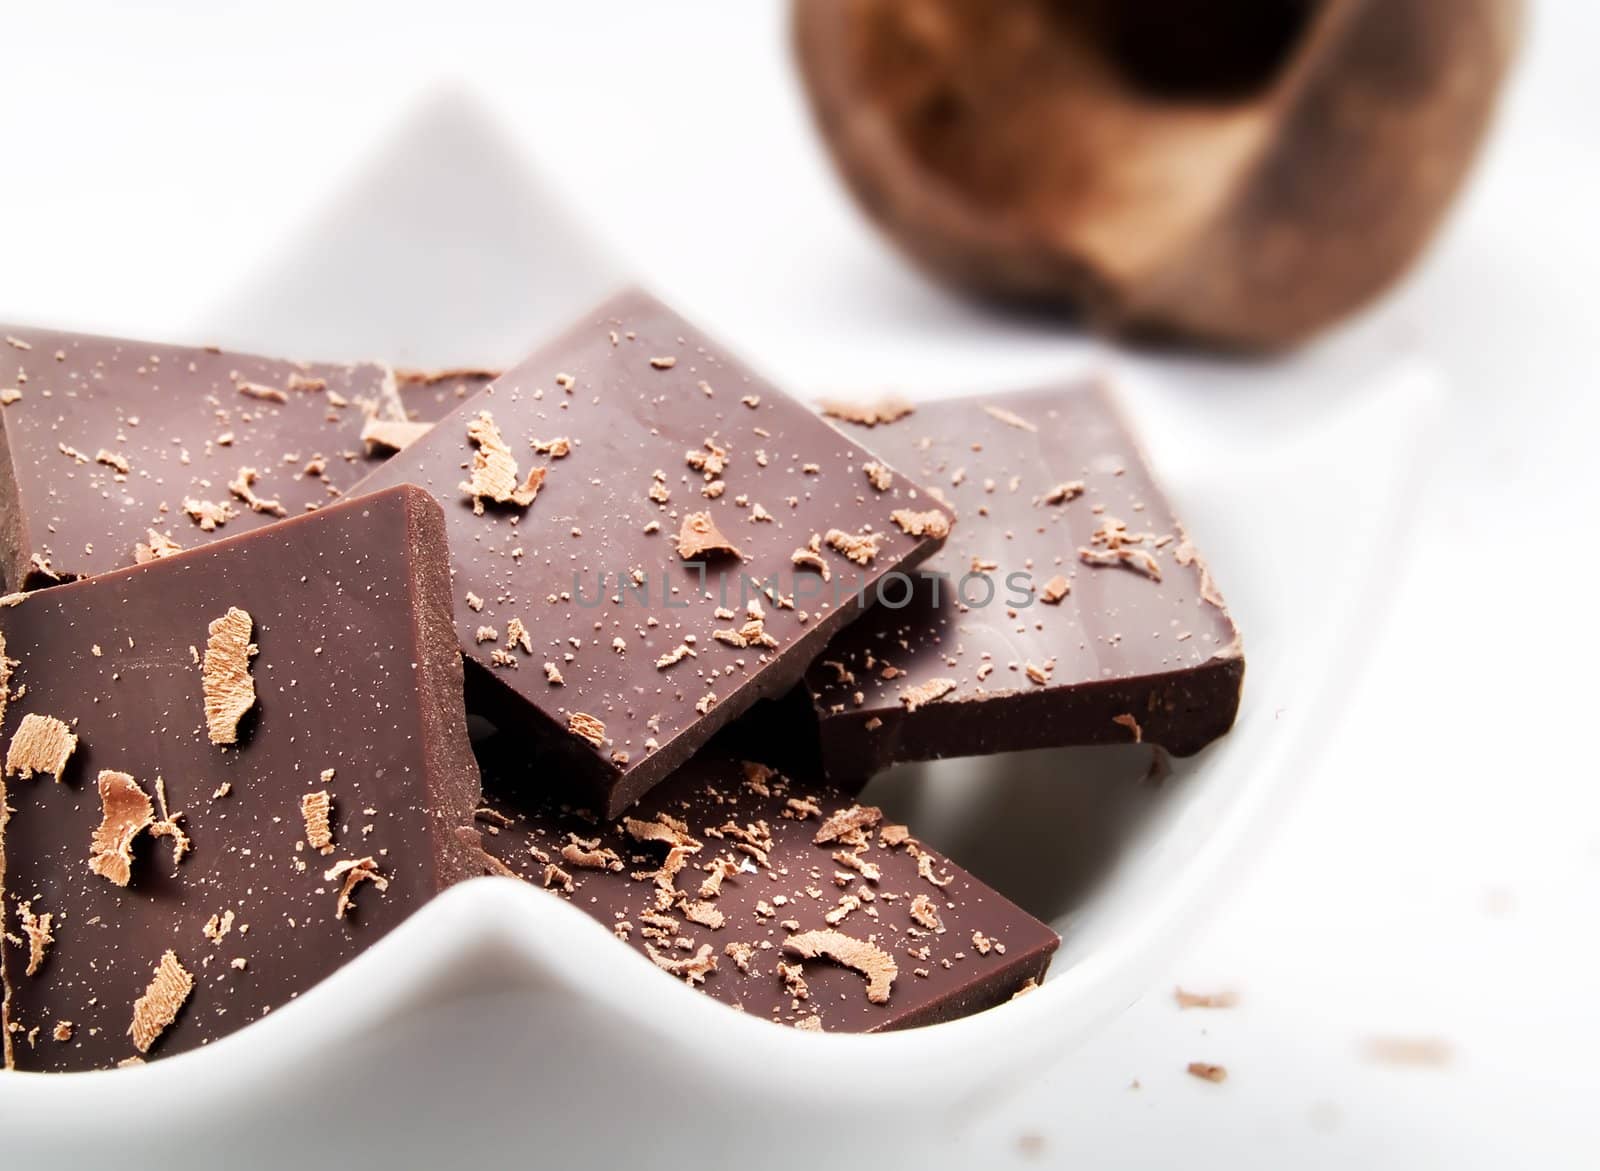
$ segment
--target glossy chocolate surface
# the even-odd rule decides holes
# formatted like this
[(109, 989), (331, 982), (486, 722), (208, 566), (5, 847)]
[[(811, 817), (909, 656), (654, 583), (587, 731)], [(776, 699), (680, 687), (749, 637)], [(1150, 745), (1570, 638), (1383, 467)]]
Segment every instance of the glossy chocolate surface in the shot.
[[(483, 771), (487, 812), (480, 819), (486, 848), (502, 866), (580, 907), (642, 955), (724, 1003), (783, 1024), (843, 1032), (887, 1031), (954, 1019), (1005, 1002), (1043, 975), (1060, 940), (1050, 928), (871, 810), (856, 829), (830, 834), (841, 814), (860, 809), (850, 797), (814, 780), (793, 779), (727, 754), (720, 739), (615, 821), (599, 819), (551, 800), (530, 800), (538, 764), (500, 737), (476, 746)], [(803, 958), (785, 946), (814, 932), (834, 932), (882, 954), (895, 968), (880, 1004), (870, 999), (867, 973), (827, 957)], [(663, 876), (675, 847), (684, 851), (682, 867)]]
[(862, 777), (898, 761), (977, 755), (1011, 750), (1143, 740), (1182, 756), (1193, 753), (1232, 727), (1245, 668), (1239, 636), (1215, 586), (1145, 464), (1136, 440), (1104, 389), (1086, 386), (928, 402), (900, 419), (869, 428), (836, 423), (946, 500), (960, 517), (945, 548), (922, 567), (916, 587), (891, 595), (832, 642), (807, 674), (820, 722), (824, 761), (829, 776)]
[[(3, 782), (11, 817), (3, 832), (4, 975), (11, 1054), (18, 1069), (68, 1071), (110, 1067), (139, 1054), (129, 1033), (135, 1007), (168, 949), (194, 981), (192, 994), (143, 1057), (152, 1059), (194, 1048), (238, 1030), (308, 989), (397, 925), (441, 887), (474, 871), (479, 856), (470, 823), (479, 788), (461, 704), (462, 670), (449, 611), (442, 517), (426, 493), (403, 487), (135, 568), (28, 594), (0, 610), (10, 696), (0, 716), (0, 747), (14, 752), (19, 727), (29, 715), (59, 718), (79, 738), (60, 780), (13, 771)], [(130, 775), (161, 811), (158, 791), (191, 849), (175, 864), (173, 836), (136, 835), (126, 887), (90, 869), (91, 843), (103, 817), (98, 779), (104, 770)], [(249, 614), (255, 701), (240, 721), (237, 746), (220, 746), (209, 735), (203, 679), (209, 624), (235, 608)], [(362, 880), (345, 915), (336, 917), (343, 877), (324, 877), (338, 864), (369, 857), (388, 889)], [(301, 803), (305, 794), (324, 791), (331, 797), (329, 852), (313, 849)], [(32, 976), (24, 907), (35, 922), (48, 913), (53, 938)]]
[(332, 502), (372, 468), (359, 434), (369, 414), (396, 415), (399, 409), (390, 373), (382, 365), (306, 365), (246, 355), (0, 325), (0, 582), (8, 592), (44, 586), (136, 564), (136, 549), (152, 528), (185, 549), (236, 535)]
[[(500, 727), (561, 747), (566, 763), (550, 775), (580, 799), (615, 814), (668, 775), (724, 723), (759, 699), (781, 694), (796, 683), (829, 636), (859, 614), (854, 590), (933, 553), (939, 537), (910, 535), (890, 518), (894, 511), (938, 508), (900, 475), (882, 490), (868, 479), (869, 453), (735, 361), (687, 322), (643, 293), (630, 291), (604, 304), (435, 426), (432, 432), (377, 470), (357, 491), (410, 482), (427, 488), (445, 507), (453, 561), (456, 616), (474, 700)], [(512, 461), (501, 492), (525, 503), (501, 502), (468, 491), (484, 446), (468, 436), (490, 426)], [(679, 532), (696, 515), (709, 518), (738, 553), (679, 554)], [(821, 542), (834, 529), (844, 542), (874, 534), (877, 553), (859, 563)], [(829, 580), (793, 560), (815, 535)]]

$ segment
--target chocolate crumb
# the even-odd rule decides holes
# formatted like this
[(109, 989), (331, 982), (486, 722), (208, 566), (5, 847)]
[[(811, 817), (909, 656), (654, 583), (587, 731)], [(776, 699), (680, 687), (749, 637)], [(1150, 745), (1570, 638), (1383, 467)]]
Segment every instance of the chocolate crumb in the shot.
[(254, 492), (253, 485), (260, 479), (260, 473), (253, 467), (241, 467), (236, 476), (228, 485), (228, 489), (254, 512), (282, 518), (287, 516), (287, 512), (279, 500), (261, 498)]
[(676, 364), (676, 357), (670, 356), (660, 356), (656, 357), (652, 357), (649, 361), (652, 367), (659, 370), (665, 370), (673, 368)]
[(238, 726), (241, 719), (256, 703), (255, 685), (249, 671), (249, 660), (258, 650), (250, 641), (254, 621), (249, 613), (236, 607), (230, 607), (226, 614), (210, 623), (202, 673), (205, 713), (210, 741), (217, 745), (232, 745), (238, 743)]
[(1131, 731), (1134, 743), (1142, 743), (1142, 730), (1135, 716), (1130, 713), (1124, 713), (1113, 717), (1112, 722), (1127, 728)]
[(927, 536), (936, 539), (942, 539), (948, 536), (950, 531), (950, 523), (945, 514), (937, 510), (917, 511), (904, 509), (891, 512), (891, 519), (907, 534), (914, 537)]
[(1045, 504), (1055, 505), (1072, 501), (1083, 494), (1086, 489), (1084, 482), (1080, 480), (1060, 482), (1048, 491), (1042, 499)]
[(875, 558), (878, 551), (877, 536), (851, 534), (839, 529), (830, 529), (824, 536), (825, 543), (831, 548), (839, 552), (856, 564), (866, 566)]
[(875, 490), (882, 492), (887, 491), (893, 486), (893, 474), (887, 466), (875, 461), (864, 464), (863, 470), (869, 482)]
[(190, 498), (185, 500), (182, 507), (184, 512), (191, 517), (203, 532), (210, 532), (223, 525), (236, 514), (228, 503), (218, 503)]
[(877, 826), (882, 821), (882, 811), (875, 807), (857, 804), (836, 812), (823, 821), (813, 838), (815, 844), (822, 845), (845, 839), (860, 832)]
[(1069, 580), (1063, 576), (1057, 574), (1045, 582), (1040, 595), (1042, 602), (1053, 605), (1058, 604), (1070, 593), (1071, 588)]
[(1227, 1079), (1228, 1073), (1225, 1067), (1215, 1064), (1200, 1062), (1190, 1062), (1185, 1069), (1192, 1076), (1216, 1084), (1221, 1084)]
[(908, 713), (914, 712), (922, 706), (940, 699), (958, 688), (958, 681), (947, 678), (936, 678), (925, 683), (904, 689), (900, 694), (900, 700)]

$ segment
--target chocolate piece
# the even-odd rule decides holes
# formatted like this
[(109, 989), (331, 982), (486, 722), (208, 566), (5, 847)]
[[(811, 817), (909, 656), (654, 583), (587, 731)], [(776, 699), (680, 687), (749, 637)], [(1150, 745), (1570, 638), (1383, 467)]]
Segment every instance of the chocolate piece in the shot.
[(829, 777), (854, 778), (902, 761), (1045, 747), (1147, 741), (1179, 755), (1190, 755), (1232, 727), (1245, 668), (1239, 636), (1207, 571), (1150, 474), (1135, 439), (1104, 389), (1088, 386), (926, 403), (897, 421), (860, 431), (864, 443), (917, 477), (962, 517), (945, 549), (903, 584), (830, 644), (807, 674), (821, 726), (822, 752)]
[[(450, 611), (442, 516), (425, 492), (406, 486), (142, 566), (31, 594), (0, 610), (0, 646), (13, 664), (0, 741), (9, 745), (31, 715), (59, 718), (78, 736), (59, 785), (43, 774), (6, 776), (3, 797), (13, 812), (0, 840), (4, 941), (0, 948), (9, 1049), (17, 1068), (60, 1071), (111, 1067), (139, 1052), (153, 1058), (196, 1047), (236, 1030), (309, 988), (395, 926), (440, 887), (476, 871), (480, 857), (471, 818), (479, 789), (461, 702), (462, 670)], [(207, 727), (207, 623), (235, 614), (247, 616), (254, 655), (243, 649), (254, 700), (239, 722), (236, 746), (214, 744)], [(326, 792), (332, 808), (325, 838), (306, 841), (321, 820), (304, 812), (306, 793)], [(73, 1022), (65, 1042), (53, 1038), (62, 1021)]]
[[(454, 566), (454, 601), (473, 705), (495, 722), (559, 747), (564, 760), (543, 784), (563, 783), (587, 803), (613, 815), (665, 777), (737, 713), (798, 683), (807, 662), (858, 609), (853, 590), (929, 556), (939, 536), (910, 537), (890, 519), (895, 509), (939, 510), (903, 476), (887, 491), (874, 490), (861, 469), (872, 457), (806, 409), (727, 357), (692, 326), (644, 294), (631, 291), (609, 301), (447, 418), (363, 482), (357, 492), (409, 481), (427, 487), (445, 506)], [(815, 543), (829, 576), (793, 564), (794, 552)], [(514, 619), (527, 637), (504, 637)]]
[(827, 1031), (874, 1032), (938, 1023), (1000, 1004), (1043, 976), (1059, 940), (1054, 931), (869, 808), (818, 781), (792, 778), (709, 747), (615, 821), (600, 820), (537, 794), (539, 764), (501, 736), (477, 745), (485, 785), (484, 844), (496, 873), (510, 872), (566, 898), (666, 971), (726, 1003), (782, 1023)]
[(36, 588), (112, 570), (245, 532), (331, 502), (370, 470), (360, 432), (369, 416), (401, 417), (391, 374), (382, 365), (306, 365), (239, 354), (5, 326), (0, 343), (0, 583), (9, 591)]

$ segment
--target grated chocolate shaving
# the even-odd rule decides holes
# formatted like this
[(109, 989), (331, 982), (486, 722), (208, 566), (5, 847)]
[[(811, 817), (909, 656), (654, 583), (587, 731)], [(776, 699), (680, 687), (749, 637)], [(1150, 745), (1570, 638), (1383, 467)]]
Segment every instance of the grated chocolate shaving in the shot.
[(144, 564), (167, 557), (182, 551), (182, 547), (168, 535), (152, 528), (147, 530), (146, 541), (135, 545), (135, 564)]
[(801, 1031), (820, 1032), (824, 1031), (821, 1018), (814, 1015), (802, 1018), (794, 1022), (794, 1028)]
[(535, 452), (548, 455), (553, 459), (565, 458), (571, 452), (571, 443), (568, 437), (557, 437), (548, 441), (542, 441), (536, 438), (530, 441), (530, 445)]
[(44, 962), (49, 948), (55, 940), (51, 930), (53, 917), (50, 911), (36, 916), (31, 904), (19, 901), (18, 909), (21, 925), (28, 942), (29, 958), (25, 971), (26, 976), (31, 977), (37, 974)]
[(717, 960), (710, 945), (702, 945), (692, 957), (674, 958), (663, 954), (647, 941), (645, 947), (650, 959), (660, 968), (668, 973), (682, 978), (691, 986), (703, 983), (707, 975), (716, 970)]
[(939, 510), (916, 511), (907, 509), (902, 509), (891, 512), (891, 519), (907, 534), (914, 537), (927, 536), (936, 539), (942, 539), (948, 536), (950, 531), (950, 523), (948, 517)]
[(521, 648), (527, 655), (532, 655), (534, 651), (530, 633), (520, 618), (514, 616), (508, 620), (506, 631), (506, 643), (513, 648)]
[(204, 936), (213, 943), (218, 943), (231, 931), (235, 918), (234, 912), (230, 909), (226, 909), (220, 915), (213, 914), (202, 928)]
[(883, 464), (874, 461), (863, 464), (863, 471), (872, 487), (879, 492), (889, 491), (893, 484), (893, 475), (891, 470)]
[(1083, 494), (1086, 489), (1084, 482), (1080, 480), (1060, 482), (1048, 491), (1042, 499), (1043, 503), (1052, 505), (1070, 502)]
[(878, 825), (882, 819), (882, 811), (876, 807), (857, 804), (836, 812), (823, 821), (812, 839), (816, 845), (829, 844)]
[(379, 870), (373, 857), (367, 856), (357, 859), (340, 861), (324, 873), (324, 881), (332, 882), (342, 877), (344, 881), (338, 895), (335, 918), (342, 919), (353, 906), (353, 893), (363, 881), (370, 881), (380, 892), (388, 889), (389, 881)]
[(226, 614), (210, 623), (202, 671), (205, 714), (210, 741), (218, 746), (238, 743), (238, 726), (241, 719), (256, 703), (255, 685), (249, 671), (249, 660), (258, 650), (250, 641), (254, 621), (249, 612), (231, 606)]
[(156, 779), (156, 797), (161, 816), (159, 820), (153, 822), (148, 829), (153, 838), (172, 838), (173, 854), (173, 864), (175, 869), (192, 847), (192, 843), (179, 823), (184, 817), (184, 813), (171, 814), (168, 809), (164, 781), (159, 774)]
[(920, 926), (935, 931), (942, 930), (942, 924), (935, 905), (929, 897), (924, 894), (918, 894), (913, 899), (908, 909), (911, 919)]
[(597, 749), (605, 744), (606, 728), (604, 723), (595, 717), (586, 713), (577, 712), (569, 714), (567, 728), (570, 733), (588, 742)]
[(1112, 722), (1131, 730), (1134, 744), (1142, 742), (1142, 730), (1135, 716), (1130, 713), (1123, 713), (1113, 717)]
[(858, 403), (829, 399), (822, 400), (819, 405), (823, 414), (844, 421), (868, 427), (894, 422), (912, 413), (914, 409), (911, 403), (898, 396), (886, 396), (873, 403)]
[(102, 821), (92, 834), (89, 864), (91, 871), (104, 877), (120, 887), (126, 887), (131, 879), (132, 845), (137, 836), (154, 822), (154, 809), (150, 797), (130, 775), (121, 772), (104, 770), (99, 773), (97, 785), (102, 807)]
[(132, 1022), (128, 1031), (140, 1054), (147, 1053), (160, 1035), (174, 1023), (179, 1012), (191, 994), (194, 986), (193, 977), (184, 969), (175, 952), (169, 949), (164, 953), (144, 994), (134, 1002)]
[(1002, 407), (990, 405), (984, 405), (983, 410), (992, 417), (1009, 426), (1030, 432), (1036, 433), (1038, 429), (1034, 423), (1013, 412)]
[(902, 690), (899, 697), (907, 712), (914, 712), (923, 705), (936, 701), (955, 690), (959, 685), (956, 680), (947, 678), (937, 678), (924, 683)]
[(402, 451), (429, 433), (432, 429), (433, 423), (372, 417), (366, 420), (360, 433), (360, 439), (364, 442), (369, 453)]
[(1226, 1068), (1220, 1065), (1202, 1062), (1190, 1062), (1185, 1069), (1192, 1076), (1216, 1084), (1222, 1084), (1228, 1076)]
[(253, 512), (270, 515), (282, 518), (287, 516), (287, 512), (278, 500), (261, 498), (255, 493), (253, 486), (261, 477), (257, 469), (250, 467), (241, 467), (236, 476), (228, 485), (229, 491), (247, 505)]
[(305, 831), (305, 840), (310, 847), (325, 855), (331, 853), (334, 848), (330, 819), (331, 809), (331, 796), (326, 789), (303, 794), (300, 805)]
[(584, 839), (569, 833), (569, 841), (560, 851), (562, 859), (575, 867), (606, 871), (621, 872), (625, 865), (615, 851), (600, 846), (599, 839)]
[(474, 515), (483, 515), (485, 499), (526, 509), (534, 500), (548, 472), (544, 467), (533, 467), (519, 487), (517, 480), (517, 463), (489, 412), (483, 410), (468, 426), (467, 435), (476, 448), (470, 471), (470, 478), (459, 485), (460, 490), (472, 497)]
[(800, 1001), (809, 1000), (809, 989), (804, 977), (804, 969), (800, 963), (791, 964), (780, 961), (777, 965), (777, 971), (782, 980), (788, 993), (794, 999)]
[[(30, 712), (23, 717), (12, 738), (5, 762), (5, 776), (20, 775), (21, 779), (30, 779), (36, 774), (49, 774), (59, 784), (69, 759), (78, 744), (78, 738), (62, 720)], [(0, 698), (0, 714), (5, 700)], [(0, 646), (0, 658), (3, 658), (3, 646)]]
[(867, 979), (867, 997), (869, 1002), (882, 1005), (888, 1002), (893, 982), (898, 974), (898, 968), (892, 956), (874, 944), (833, 930), (814, 930), (790, 936), (783, 944), (784, 951), (807, 959), (826, 958), (862, 973)]
[(681, 558), (687, 562), (708, 554), (727, 555), (742, 559), (743, 555), (717, 527), (709, 512), (689, 513), (684, 517), (676, 542), (676, 548)]

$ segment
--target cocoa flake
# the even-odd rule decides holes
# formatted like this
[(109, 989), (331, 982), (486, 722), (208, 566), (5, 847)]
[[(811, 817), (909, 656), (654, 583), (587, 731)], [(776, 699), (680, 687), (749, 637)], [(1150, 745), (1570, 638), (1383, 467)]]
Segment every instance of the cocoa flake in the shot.
[(824, 820), (814, 835), (813, 842), (818, 845), (832, 843), (856, 832), (871, 829), (882, 821), (882, 811), (875, 807), (856, 804), (834, 813)]

